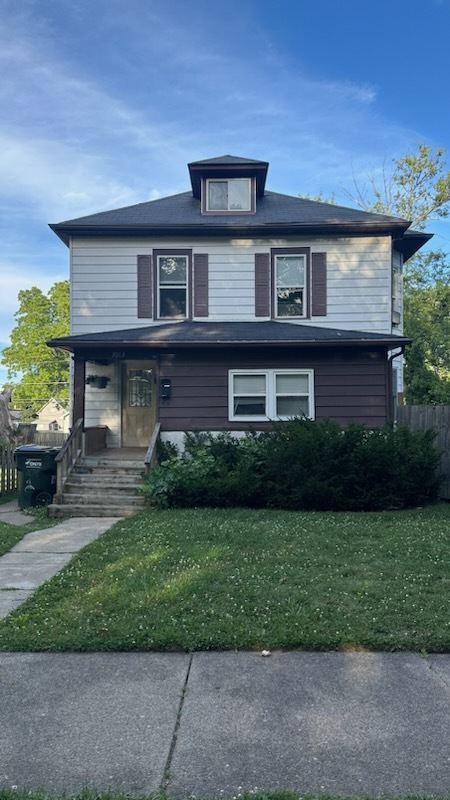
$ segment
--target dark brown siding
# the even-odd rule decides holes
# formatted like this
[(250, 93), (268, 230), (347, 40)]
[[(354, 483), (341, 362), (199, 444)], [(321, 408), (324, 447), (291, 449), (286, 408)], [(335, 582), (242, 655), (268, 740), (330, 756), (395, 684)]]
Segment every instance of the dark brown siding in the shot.
[(152, 271), (152, 257), (149, 255), (137, 255), (137, 289), (138, 293), (137, 302), (137, 314), (138, 318), (152, 318), (152, 284), (153, 280)]
[[(252, 427), (250, 423), (228, 422), (228, 369), (279, 368), (307, 368), (314, 369), (316, 419), (329, 417), (344, 425), (354, 421), (373, 426), (383, 425), (386, 420), (386, 404), (388, 392), (385, 356), (381, 350), (358, 352), (340, 351), (330, 355), (329, 351), (281, 351), (268, 348), (264, 353), (257, 353), (227, 350), (202, 352), (188, 351), (181, 354), (161, 356), (160, 365), (160, 377), (171, 377), (172, 389), (172, 399), (160, 407), (160, 420), (163, 431), (182, 431), (196, 429), (208, 430), (229, 429), (237, 430)], [(254, 427), (259, 429), (269, 427), (271, 423), (255, 423)]]
[(257, 253), (255, 256), (255, 317), (265, 317), (270, 316), (270, 253)]
[(194, 254), (193, 260), (194, 268), (193, 286), (194, 302), (194, 317), (208, 317), (208, 254)]
[(311, 278), (312, 303), (311, 312), (311, 316), (325, 316), (327, 313), (327, 268), (326, 253), (323, 252), (311, 253), (311, 269), (312, 273)]

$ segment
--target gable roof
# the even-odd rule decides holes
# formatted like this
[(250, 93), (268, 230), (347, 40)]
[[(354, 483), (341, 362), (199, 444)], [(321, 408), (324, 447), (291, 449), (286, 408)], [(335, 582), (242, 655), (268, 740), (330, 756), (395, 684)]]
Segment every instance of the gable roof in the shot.
[(161, 350), (169, 348), (250, 346), (255, 347), (299, 347), (336, 346), (341, 347), (382, 346), (389, 349), (403, 347), (412, 341), (408, 338), (394, 335), (319, 327), (275, 321), (249, 322), (184, 322), (156, 324), (135, 328), (76, 335), (52, 339), (46, 343), (52, 347), (59, 347), (72, 351), (81, 351), (85, 348), (99, 347), (98, 348), (128, 347)]
[(60, 411), (64, 414), (68, 413), (68, 412), (63, 402), (56, 398), (51, 397), (44, 403), (40, 409), (36, 412), (39, 416), (46, 408), (52, 404), (56, 405), (60, 408), (56, 409)]

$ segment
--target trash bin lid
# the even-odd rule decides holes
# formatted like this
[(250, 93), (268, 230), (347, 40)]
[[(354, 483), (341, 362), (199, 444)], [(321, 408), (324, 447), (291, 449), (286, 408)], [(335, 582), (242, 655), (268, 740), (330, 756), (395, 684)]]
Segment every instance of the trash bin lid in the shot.
[(39, 455), (49, 453), (57, 453), (62, 447), (55, 447), (42, 445), (32, 444), (28, 445), (22, 445), (15, 448), (14, 453), (33, 454)]

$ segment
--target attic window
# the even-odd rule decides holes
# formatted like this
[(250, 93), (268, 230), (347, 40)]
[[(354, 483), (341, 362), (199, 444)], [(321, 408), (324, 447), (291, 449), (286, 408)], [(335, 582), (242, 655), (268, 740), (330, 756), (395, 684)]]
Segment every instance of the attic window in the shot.
[(206, 180), (206, 201), (204, 210), (208, 212), (235, 212), (233, 213), (250, 212), (253, 210), (252, 205), (252, 178), (237, 178), (235, 179), (210, 179)]

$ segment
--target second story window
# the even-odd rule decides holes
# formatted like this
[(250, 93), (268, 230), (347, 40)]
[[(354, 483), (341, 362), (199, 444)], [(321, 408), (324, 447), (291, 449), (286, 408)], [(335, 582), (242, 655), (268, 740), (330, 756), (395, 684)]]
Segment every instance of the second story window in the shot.
[(236, 213), (252, 211), (252, 180), (249, 178), (237, 178), (235, 179), (208, 179), (206, 182), (206, 201), (205, 210), (212, 212), (236, 212)]
[(157, 262), (158, 296), (158, 308), (157, 312), (158, 318), (186, 318), (189, 312), (188, 307), (188, 259), (187, 255), (157, 255)]
[(279, 318), (282, 317), (306, 317), (306, 256), (302, 254), (296, 254), (292, 255), (275, 255), (275, 316)]

